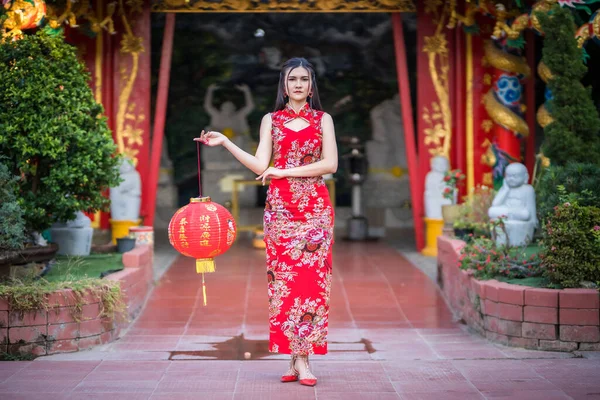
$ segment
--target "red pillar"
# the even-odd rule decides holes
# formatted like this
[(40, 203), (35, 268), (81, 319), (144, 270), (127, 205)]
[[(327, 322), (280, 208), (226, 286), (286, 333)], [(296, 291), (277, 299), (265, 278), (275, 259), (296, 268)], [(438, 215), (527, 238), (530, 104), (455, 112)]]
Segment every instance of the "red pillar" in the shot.
[(521, 142), (519, 138), (510, 130), (503, 127), (497, 124), (494, 129), (495, 131), (496, 142), (499, 148), (517, 160), (521, 160)]
[[(114, 85), (110, 83), (113, 81), (114, 73), (114, 36), (107, 33), (103, 30), (98, 34), (103, 35), (102, 64), (102, 80), (104, 83), (102, 86), (102, 101), (105, 113), (107, 117), (107, 123), (111, 132), (115, 132), (116, 128), (115, 120), (114, 101)], [(101, 218), (100, 225), (102, 229), (110, 229), (110, 225), (109, 220), (110, 216), (110, 212), (101, 213)]]
[[(466, 173), (467, 161), (466, 153), (467, 149), (466, 138), (466, 123), (465, 119), (466, 113), (466, 101), (465, 97), (466, 89), (465, 64), (464, 59), (465, 55), (464, 34), (462, 29), (455, 29), (455, 84), (454, 91), (455, 97), (454, 101), (455, 107), (454, 119), (455, 123), (455, 127), (453, 137), (455, 138), (456, 160), (456, 168), (460, 169), (463, 173)], [(460, 189), (459, 197), (466, 194), (466, 185), (463, 185)]]
[(533, 172), (535, 161), (535, 154), (536, 150), (535, 145), (536, 116), (535, 103), (535, 73), (536, 69), (535, 60), (535, 37), (534, 32), (528, 31), (526, 34), (526, 55), (527, 61), (532, 72), (525, 85), (526, 103), (526, 119), (529, 129), (529, 135), (527, 138), (525, 154), (525, 163), (530, 175), (530, 179), (533, 179)]
[(394, 38), (394, 43), (396, 64), (402, 116), (404, 131), (406, 154), (408, 165), (410, 184), (412, 206), (416, 245), (419, 251), (424, 247), (424, 229), (422, 216), (423, 214), (423, 203), (422, 198), (423, 190), (418, 172), (418, 165), (417, 150), (412, 110), (412, 105), (406, 58), (406, 52), (402, 25), (402, 21), (400, 13), (393, 13), (392, 18)]
[(147, 218), (144, 225), (153, 226), (156, 206), (156, 194), (159, 175), (161, 154), (168, 97), (170, 71), (175, 23), (175, 13), (167, 13), (163, 39), (156, 104), (152, 141), (150, 170), (146, 188), (147, 210)]

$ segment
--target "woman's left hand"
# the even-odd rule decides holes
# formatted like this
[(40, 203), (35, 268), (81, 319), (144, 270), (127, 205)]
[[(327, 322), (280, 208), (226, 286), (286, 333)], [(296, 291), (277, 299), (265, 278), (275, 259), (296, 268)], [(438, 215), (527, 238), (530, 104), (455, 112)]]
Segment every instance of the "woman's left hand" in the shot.
[(266, 180), (271, 179), (278, 179), (285, 178), (286, 176), (285, 170), (273, 167), (269, 167), (260, 175), (255, 179), (258, 180), (262, 180), (262, 184), (265, 185)]

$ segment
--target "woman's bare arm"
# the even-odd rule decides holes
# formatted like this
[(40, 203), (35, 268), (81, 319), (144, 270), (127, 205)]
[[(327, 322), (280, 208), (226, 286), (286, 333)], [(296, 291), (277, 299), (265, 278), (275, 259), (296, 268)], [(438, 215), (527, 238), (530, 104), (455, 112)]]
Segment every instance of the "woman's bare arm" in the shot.
[(258, 147), (255, 155), (252, 155), (240, 148), (228, 139), (224, 141), (223, 146), (239, 161), (245, 166), (256, 174), (258, 175), (263, 173), (268, 167), (271, 159), (272, 151), (272, 144), (271, 129), (272, 123), (270, 114), (266, 114), (261, 121), (260, 130), (260, 138)]

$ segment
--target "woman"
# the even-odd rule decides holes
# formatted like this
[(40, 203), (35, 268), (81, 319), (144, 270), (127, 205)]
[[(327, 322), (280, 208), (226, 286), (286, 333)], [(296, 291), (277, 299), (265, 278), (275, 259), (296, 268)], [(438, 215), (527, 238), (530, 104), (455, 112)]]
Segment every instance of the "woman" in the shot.
[[(334, 213), (322, 175), (336, 172), (338, 160), (333, 120), (330, 115), (322, 111), (313, 67), (305, 58), (292, 58), (283, 65), (280, 75), (275, 111), (263, 117), (260, 128), (260, 140), (255, 156), (242, 150), (220, 133), (202, 131), (200, 138), (194, 139), (210, 146), (223, 145), (240, 162), (258, 175), (257, 180), (262, 180), (263, 185), (270, 180), (264, 215), (269, 303), (270, 337), (269, 351), (275, 353), (291, 354), (290, 368), (281, 378), (282, 382), (300, 381), (303, 385), (314, 386), (318, 381), (309, 369), (308, 356), (312, 354), (326, 354), (329, 304), (331, 277)], [(273, 166), (268, 166), (273, 155)]]

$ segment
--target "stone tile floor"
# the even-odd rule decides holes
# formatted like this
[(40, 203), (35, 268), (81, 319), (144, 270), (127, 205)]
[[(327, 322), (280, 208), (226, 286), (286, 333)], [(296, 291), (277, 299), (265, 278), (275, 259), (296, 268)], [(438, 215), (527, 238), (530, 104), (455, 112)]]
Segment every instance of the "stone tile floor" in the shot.
[(208, 303), (206, 307), (202, 303), (201, 278), (195, 274), (193, 260), (179, 257), (158, 283), (141, 314), (120, 340), (91, 351), (42, 357), (30, 362), (0, 362), (0, 399), (128, 399), (257, 399), (381, 400), (398, 399), (600, 399), (600, 357), (598, 353), (575, 354), (531, 351), (506, 347), (490, 343), (456, 323), (434, 283), (391, 247), (383, 243), (349, 243), (339, 240), (335, 249), (330, 321), (330, 354), (313, 358), (312, 367), (320, 382), (313, 389), (294, 383), (280, 384), (278, 376), (287, 369), (286, 356), (272, 355), (267, 352), (267, 305), (264, 254), (242, 241), (217, 260), (217, 272), (206, 276)]

